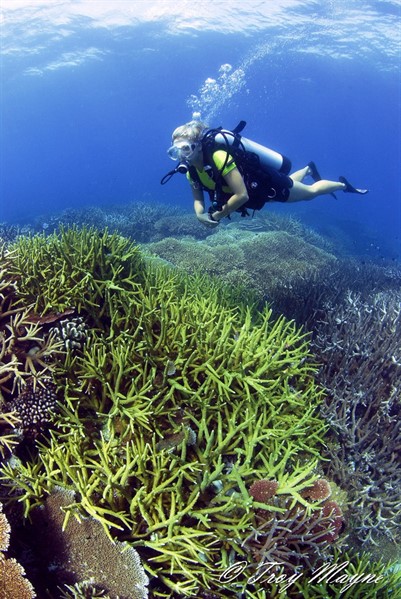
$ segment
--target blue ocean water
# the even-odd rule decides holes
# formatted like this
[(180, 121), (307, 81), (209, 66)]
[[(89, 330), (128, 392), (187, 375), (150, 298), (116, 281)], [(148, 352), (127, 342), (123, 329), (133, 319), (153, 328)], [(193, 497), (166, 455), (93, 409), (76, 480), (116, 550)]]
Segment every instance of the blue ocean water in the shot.
[(191, 119), (193, 111), (199, 111), (210, 126), (234, 127), (242, 118), (247, 121), (245, 136), (288, 155), (297, 169), (313, 159), (326, 178), (348, 177), (355, 185), (371, 189), (365, 197), (340, 193), (337, 201), (327, 195), (311, 202), (265, 208), (296, 215), (300, 220), (323, 231), (338, 227), (362, 242), (368, 239), (378, 257), (400, 258), (401, 191), (400, 180), (401, 87), (400, 70), (400, 0), (282, 0), (261, 2), (249, 0), (244, 8), (233, 2), (142, 1), (120, 0), (111, 3), (100, 0), (63, 1), (41, 0), (2, 0), (1, 119), (1, 222), (20, 223), (69, 208), (130, 202), (136, 200), (177, 204), (190, 210), (191, 197), (184, 180), (178, 176), (162, 188), (159, 180), (173, 166), (166, 153), (173, 128)]

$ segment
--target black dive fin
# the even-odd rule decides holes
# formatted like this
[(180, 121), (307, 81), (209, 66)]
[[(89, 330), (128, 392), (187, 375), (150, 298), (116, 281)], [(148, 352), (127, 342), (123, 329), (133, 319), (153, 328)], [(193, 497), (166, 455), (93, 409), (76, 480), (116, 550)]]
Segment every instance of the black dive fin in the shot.
[(368, 193), (368, 189), (359, 189), (352, 186), (345, 177), (341, 176), (340, 175), (339, 180), (340, 182), (346, 185), (345, 189), (343, 190), (344, 192), (361, 194), (363, 195)]
[[(309, 167), (310, 171), (310, 175), (315, 182), (319, 182), (322, 178), (317, 168), (315, 163), (312, 161), (310, 162), (309, 162), (307, 166)], [(329, 194), (335, 198), (333, 199), (337, 199), (337, 198), (334, 192)]]

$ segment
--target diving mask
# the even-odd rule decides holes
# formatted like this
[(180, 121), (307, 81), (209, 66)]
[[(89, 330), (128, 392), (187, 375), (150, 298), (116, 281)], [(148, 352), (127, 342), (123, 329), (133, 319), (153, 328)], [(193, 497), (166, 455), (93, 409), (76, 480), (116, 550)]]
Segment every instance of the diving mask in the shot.
[(181, 141), (183, 142), (174, 143), (167, 151), (170, 158), (175, 161), (178, 160), (182, 161), (183, 160), (190, 160), (196, 150), (200, 145), (197, 143), (186, 141)]

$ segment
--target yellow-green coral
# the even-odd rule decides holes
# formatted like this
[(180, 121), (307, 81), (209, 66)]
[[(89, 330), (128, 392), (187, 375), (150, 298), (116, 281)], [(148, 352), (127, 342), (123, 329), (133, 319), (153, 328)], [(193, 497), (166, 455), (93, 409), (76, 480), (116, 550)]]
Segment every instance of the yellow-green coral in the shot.
[[(227, 567), (236, 556), (246, 556), (241, 544), (254, 523), (254, 506), (247, 489), (256, 478), (275, 478), (289, 496), (311, 508), (299, 492), (315, 481), (324, 426), (315, 413), (321, 394), (314, 381), (306, 336), (284, 317), (274, 321), (268, 308), (259, 316), (242, 305), (236, 306), (227, 301), (221, 285), (196, 277), (183, 277), (168, 268), (148, 266), (135, 246), (119, 236), (72, 229), (57, 235), (21, 240), (15, 247), (16, 257), (12, 267), (13, 276), (19, 278), (20, 302), (34, 302), (38, 314), (75, 307), (92, 327), (85, 349), (70, 353), (55, 375), (65, 398), (47, 440), (37, 443), (38, 456), (4, 465), (1, 480), (17, 491), (26, 513), (57, 485), (77, 491), (79, 499), (66, 508), (66, 521), (77, 512), (96, 518), (111, 537), (122, 538), (138, 549), (153, 580), (154, 597), (195, 596), (202, 589), (215, 586), (215, 573)], [(164, 450), (160, 442), (180, 432), (182, 441)]]

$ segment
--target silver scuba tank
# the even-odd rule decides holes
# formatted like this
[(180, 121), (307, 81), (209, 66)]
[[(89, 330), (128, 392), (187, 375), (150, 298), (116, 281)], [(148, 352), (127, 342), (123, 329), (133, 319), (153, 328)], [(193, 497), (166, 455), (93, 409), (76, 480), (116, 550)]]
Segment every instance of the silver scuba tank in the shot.
[(227, 145), (236, 147), (255, 154), (258, 156), (261, 166), (276, 170), (286, 175), (288, 175), (291, 169), (291, 161), (285, 156), (258, 143), (241, 136), (238, 134), (234, 135), (232, 131), (222, 129), (215, 137), (215, 143), (223, 149), (228, 147)]

